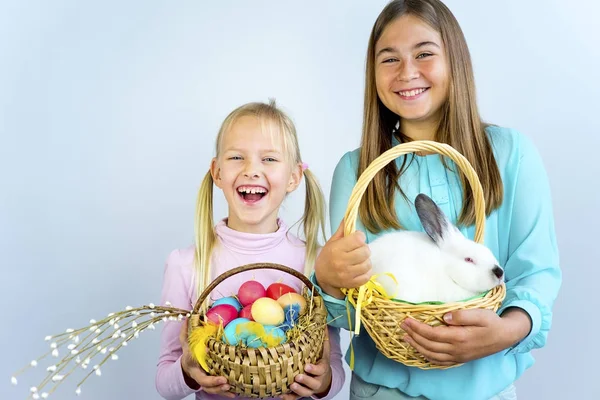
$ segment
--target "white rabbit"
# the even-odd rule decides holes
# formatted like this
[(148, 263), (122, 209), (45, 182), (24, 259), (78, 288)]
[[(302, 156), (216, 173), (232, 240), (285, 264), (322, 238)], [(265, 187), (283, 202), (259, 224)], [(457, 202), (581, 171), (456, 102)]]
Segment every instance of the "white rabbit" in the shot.
[[(399, 231), (386, 233), (369, 244), (373, 274), (382, 274), (377, 280), (393, 298), (416, 303), (430, 301), (450, 302), (463, 300), (484, 292), (502, 283), (504, 276), (504, 272), (495, 257), (488, 248), (465, 237), (447, 218), (438, 206), (427, 195), (419, 194), (415, 200), (415, 207), (426, 233), (411, 231)], [(397, 280), (397, 284), (383, 273), (392, 273)]]

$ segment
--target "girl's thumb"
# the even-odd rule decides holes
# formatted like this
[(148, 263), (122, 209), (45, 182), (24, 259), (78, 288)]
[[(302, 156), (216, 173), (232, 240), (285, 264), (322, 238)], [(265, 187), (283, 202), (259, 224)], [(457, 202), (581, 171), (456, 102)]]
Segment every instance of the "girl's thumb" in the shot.
[(344, 220), (342, 220), (335, 233), (332, 235), (330, 239), (336, 240), (344, 237)]

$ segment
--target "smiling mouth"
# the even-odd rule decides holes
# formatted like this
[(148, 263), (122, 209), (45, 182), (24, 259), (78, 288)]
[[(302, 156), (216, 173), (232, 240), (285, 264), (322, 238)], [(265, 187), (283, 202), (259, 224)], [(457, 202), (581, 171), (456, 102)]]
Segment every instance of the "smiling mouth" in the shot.
[(421, 88), (409, 90), (394, 92), (399, 96), (404, 99), (410, 100), (418, 98), (421, 95), (428, 90), (429, 90), (428, 86), (427, 88)]
[(259, 201), (269, 192), (266, 188), (258, 186), (239, 186), (237, 190), (238, 195), (242, 198), (244, 202), (249, 203), (254, 203)]

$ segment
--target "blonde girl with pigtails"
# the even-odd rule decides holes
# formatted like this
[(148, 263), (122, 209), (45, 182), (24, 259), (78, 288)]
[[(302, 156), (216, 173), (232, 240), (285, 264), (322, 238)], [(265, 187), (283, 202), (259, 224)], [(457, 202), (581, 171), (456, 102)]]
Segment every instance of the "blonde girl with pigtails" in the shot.
[[(216, 153), (199, 189), (195, 221), (195, 245), (172, 251), (166, 262), (161, 302), (168, 300), (176, 307), (190, 309), (204, 289), (213, 279), (232, 268), (256, 262), (283, 264), (310, 276), (319, 248), (319, 230), (324, 234), (325, 218), (325, 200), (318, 181), (302, 160), (294, 125), (290, 118), (272, 102), (266, 103), (248, 103), (232, 111), (223, 122), (216, 139)], [(155, 387), (162, 397), (169, 400), (182, 399), (192, 394), (198, 399), (212, 399), (233, 398), (226, 377), (209, 376), (193, 358), (189, 350), (185, 321), (168, 321), (163, 327)], [(333, 399), (340, 390), (345, 380), (338, 328), (329, 327), (322, 358), (315, 364), (305, 366), (306, 373), (298, 375), (291, 387), (293, 393), (282, 396), (289, 400), (300, 398)], [(254, 279), (266, 286), (273, 282), (280, 281), (300, 291), (299, 281), (284, 272), (264, 269), (243, 272), (232, 276), (218, 285), (211, 294), (220, 297), (234, 295), (243, 282)], [(292, 234), (288, 226), (277, 214), (285, 198), (299, 187), (304, 177), (306, 191), (304, 213), (299, 223), (303, 228), (305, 241)], [(215, 224), (213, 220), (213, 186), (221, 190), (228, 204), (228, 215)]]

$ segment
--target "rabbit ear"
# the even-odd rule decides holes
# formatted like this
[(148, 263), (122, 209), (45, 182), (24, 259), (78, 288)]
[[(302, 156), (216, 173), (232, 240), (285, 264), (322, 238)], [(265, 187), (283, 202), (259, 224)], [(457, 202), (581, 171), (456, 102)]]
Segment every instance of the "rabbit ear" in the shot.
[(431, 198), (426, 195), (421, 193), (415, 198), (415, 206), (417, 213), (426, 232), (436, 244), (440, 245), (443, 240), (448, 238), (451, 231), (452, 225), (443, 212)]

